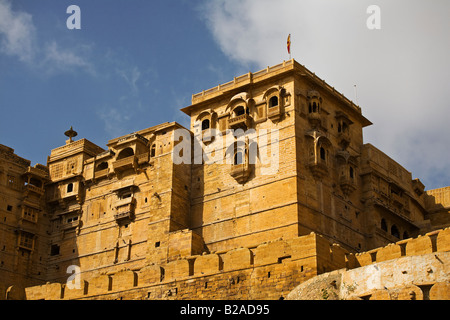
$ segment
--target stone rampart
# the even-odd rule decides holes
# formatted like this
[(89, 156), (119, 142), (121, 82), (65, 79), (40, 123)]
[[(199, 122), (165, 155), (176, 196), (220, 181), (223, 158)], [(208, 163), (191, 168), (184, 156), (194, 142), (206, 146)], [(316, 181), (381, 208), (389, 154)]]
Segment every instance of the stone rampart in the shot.
[(415, 257), (436, 252), (450, 251), (450, 228), (442, 230), (426, 234), (417, 238), (400, 241), (378, 249), (363, 253), (355, 254), (348, 252), (336, 244), (331, 244), (321, 236), (313, 233), (293, 239), (271, 241), (252, 248), (238, 248), (225, 252), (217, 252), (187, 257), (160, 265), (151, 265), (139, 270), (125, 270), (112, 274), (105, 274), (86, 280), (81, 273), (80, 288), (70, 290), (68, 284), (48, 283), (43, 285), (25, 288), (26, 299), (49, 299), (53, 300), (66, 299), (276, 299), (283, 298), (299, 284), (320, 274), (341, 269), (345, 270), (374, 265), (381, 262), (406, 257)]
[(363, 300), (450, 300), (450, 275), (448, 271), (450, 264), (450, 227), (442, 230), (428, 233), (420, 237), (400, 241), (375, 250), (355, 255), (353, 261), (355, 268), (345, 268), (322, 274), (306, 281), (294, 289), (286, 298), (295, 299), (334, 300), (338, 299)]

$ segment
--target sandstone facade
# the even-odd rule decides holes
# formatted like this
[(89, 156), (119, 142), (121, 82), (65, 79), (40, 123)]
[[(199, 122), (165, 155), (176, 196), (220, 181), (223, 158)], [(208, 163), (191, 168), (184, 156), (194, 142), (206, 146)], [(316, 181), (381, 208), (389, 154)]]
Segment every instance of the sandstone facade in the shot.
[[(192, 96), (192, 105), (181, 110), (191, 118), (190, 128), (186, 129), (174, 122), (162, 124), (110, 140), (104, 149), (85, 139), (73, 140), (77, 133), (72, 129), (66, 132), (66, 144), (51, 151), (46, 165), (30, 166), (30, 162), (15, 155), (13, 149), (1, 145), (0, 152), (0, 286), (2, 298), (53, 299), (116, 298), (135, 299), (194, 298), (273, 299), (284, 297), (299, 284), (317, 275), (344, 268), (354, 268), (373, 263), (373, 250), (386, 247), (377, 253), (377, 261), (430, 254), (427, 237), (418, 237), (449, 226), (449, 187), (425, 192), (425, 186), (408, 171), (373, 145), (363, 143), (362, 128), (372, 124), (362, 114), (361, 109), (299, 63), (290, 60), (266, 69), (238, 77), (232, 81)], [(66, 289), (71, 270), (78, 270), (81, 279), (76, 289)], [(438, 246), (432, 252), (448, 252), (447, 236)], [(445, 284), (435, 291), (446, 292)], [(416, 244), (405, 247), (400, 241)]]

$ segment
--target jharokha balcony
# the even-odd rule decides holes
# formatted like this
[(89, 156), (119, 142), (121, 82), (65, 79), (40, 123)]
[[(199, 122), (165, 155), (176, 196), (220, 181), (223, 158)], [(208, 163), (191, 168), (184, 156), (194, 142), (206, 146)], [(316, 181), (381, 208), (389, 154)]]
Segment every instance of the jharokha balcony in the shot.
[(113, 168), (115, 172), (122, 171), (132, 168), (135, 168), (136, 166), (136, 156), (134, 155), (127, 157), (117, 160), (113, 162)]
[(344, 194), (348, 195), (353, 192), (357, 187), (353, 177), (351, 178), (346, 176), (342, 176), (339, 178), (339, 182), (341, 189), (342, 190)]
[(116, 212), (114, 215), (115, 220), (118, 222), (124, 220), (129, 220), (133, 219), (134, 215), (135, 203), (135, 199), (134, 197), (130, 197), (119, 201), (115, 203)]
[(236, 129), (240, 128), (245, 130), (251, 126), (251, 118), (249, 115), (245, 114), (240, 114), (242, 115), (232, 117), (228, 119), (228, 125), (230, 129)]

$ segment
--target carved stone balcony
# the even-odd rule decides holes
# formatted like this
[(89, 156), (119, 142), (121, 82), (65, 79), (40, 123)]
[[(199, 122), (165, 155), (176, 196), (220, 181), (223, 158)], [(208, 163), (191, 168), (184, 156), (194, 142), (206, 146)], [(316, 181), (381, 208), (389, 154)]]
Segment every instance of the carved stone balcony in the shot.
[(80, 219), (72, 221), (71, 222), (67, 222), (62, 225), (61, 226), (61, 230), (65, 231), (69, 230), (74, 229), (80, 226)]
[(269, 106), (267, 115), (269, 119), (274, 120), (279, 120), (281, 116), (282, 112), (281, 111), (281, 107), (279, 105), (277, 106), (270, 107)]
[(118, 222), (126, 220), (132, 220), (134, 217), (135, 204), (135, 200), (134, 197), (130, 197), (117, 201), (114, 205), (117, 211), (114, 215), (116, 222)]
[(142, 165), (146, 163), (148, 163), (149, 159), (149, 153), (147, 152), (148, 153), (144, 153), (136, 155), (136, 157), (138, 165)]
[(235, 165), (232, 165), (230, 175), (239, 183), (245, 183), (248, 179), (250, 175), (251, 171), (251, 170), (248, 164), (239, 164)]
[(391, 193), (390, 198), (390, 204), (400, 209), (404, 207), (405, 205), (405, 199), (400, 195), (393, 193)]
[(213, 132), (211, 128), (209, 128), (202, 131), (202, 137), (201, 135), (202, 141), (205, 145), (206, 145), (210, 143), (214, 140), (214, 136)]
[(95, 171), (94, 175), (96, 179), (100, 179), (108, 176), (109, 170), (109, 168), (105, 168), (107, 169), (99, 170)]
[(339, 132), (338, 135), (339, 144), (342, 148), (346, 149), (350, 143), (351, 139), (351, 137), (349, 131), (345, 131), (343, 132)]
[(136, 168), (137, 163), (135, 154), (133, 155), (128, 157), (117, 160), (112, 163), (114, 171), (117, 172), (123, 171), (128, 169), (132, 169)]
[(245, 114), (241, 114), (243, 115), (235, 116), (233, 117), (228, 119), (228, 125), (230, 129), (237, 129), (241, 128), (241, 129), (245, 130), (251, 126), (251, 122), (252, 118), (249, 115)]
[(322, 124), (321, 117), (320, 113), (316, 112), (310, 112), (308, 115), (308, 120), (312, 126), (313, 127), (317, 127), (321, 125)]
[(45, 191), (43, 188), (37, 187), (31, 184), (28, 184), (24, 186), (24, 192), (28, 194), (29, 193), (34, 193), (40, 196), (44, 195)]
[(354, 180), (354, 179), (348, 177), (342, 176), (339, 179), (339, 184), (341, 189), (345, 195), (349, 195), (350, 194), (354, 191), (356, 190), (356, 184)]
[(321, 159), (316, 160), (314, 156), (311, 156), (309, 160), (309, 164), (308, 166), (312, 173), (315, 179), (321, 179), (324, 177), (328, 174), (328, 167), (325, 161)]

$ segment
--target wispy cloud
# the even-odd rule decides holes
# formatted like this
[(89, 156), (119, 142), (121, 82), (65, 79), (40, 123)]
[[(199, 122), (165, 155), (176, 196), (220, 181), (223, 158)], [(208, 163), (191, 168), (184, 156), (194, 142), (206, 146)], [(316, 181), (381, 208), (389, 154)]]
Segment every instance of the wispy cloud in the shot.
[[(94, 66), (79, 54), (75, 53), (73, 49), (71, 50), (65, 49), (60, 47), (55, 40), (44, 46), (43, 55), (43, 59), (40, 66), (45, 67), (46, 73), (68, 72), (76, 70), (83, 70), (89, 73), (94, 74)], [(77, 51), (79, 52), (82, 50), (78, 49)]]
[(367, 30), (366, 21), (369, 16), (365, 10), (372, 2), (365, 0), (330, 1), (326, 0), (281, 0), (277, 1), (263, 0), (218, 0), (203, 2), (202, 16), (217, 44), (230, 59), (243, 65), (261, 68), (278, 63), (289, 58), (286, 48), (286, 36), (292, 33), (292, 56), (349, 98), (355, 102), (354, 83), (358, 86), (358, 100), (363, 112), (375, 125), (364, 130), (366, 142), (372, 143), (402, 164), (415, 176), (425, 180), (427, 187), (437, 187), (443, 184), (450, 185), (450, 148), (450, 127), (443, 119), (449, 118), (448, 102), (450, 98), (450, 64), (447, 56), (450, 49), (450, 39), (447, 34), (450, 25), (448, 0), (436, 0), (431, 3), (416, 0), (376, 1), (381, 9), (381, 30)]
[(0, 52), (16, 58), (25, 63), (30, 67), (37, 68), (45, 74), (53, 74), (61, 72), (72, 72), (76, 70), (82, 70), (90, 73), (94, 73), (93, 66), (82, 53), (86, 53), (86, 45), (78, 45), (74, 48), (67, 49), (62, 47), (54, 40), (44, 43), (39, 43), (37, 35), (39, 31), (34, 24), (32, 16), (28, 13), (20, 11), (13, 11), (11, 4), (8, 0), (0, 0)]
[(137, 83), (141, 75), (141, 73), (137, 67), (136, 66), (130, 69), (116, 69), (117, 74), (119, 74), (126, 82), (127, 83), (134, 94), (137, 94), (139, 89)]
[(21, 61), (26, 62), (31, 62), (34, 57), (34, 53), (36, 49), (34, 41), (36, 31), (30, 14), (23, 12), (13, 12), (10, 3), (5, 0), (0, 0), (0, 51), (8, 55), (15, 56)]
[(104, 130), (112, 137), (118, 137), (123, 135), (129, 133), (128, 130), (127, 125), (130, 119), (130, 113), (126, 112), (121, 108), (117, 107), (103, 107), (101, 108), (95, 108), (98, 110), (97, 114), (99, 118), (103, 121), (104, 125)]

